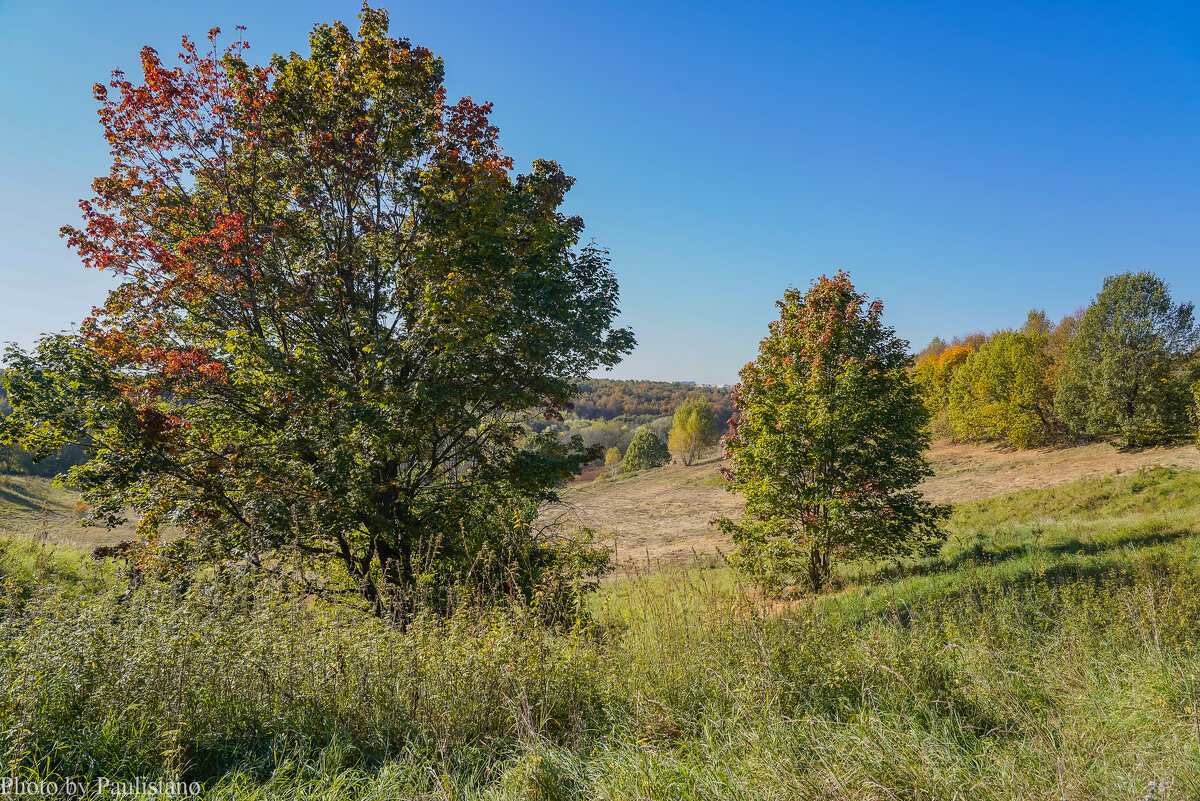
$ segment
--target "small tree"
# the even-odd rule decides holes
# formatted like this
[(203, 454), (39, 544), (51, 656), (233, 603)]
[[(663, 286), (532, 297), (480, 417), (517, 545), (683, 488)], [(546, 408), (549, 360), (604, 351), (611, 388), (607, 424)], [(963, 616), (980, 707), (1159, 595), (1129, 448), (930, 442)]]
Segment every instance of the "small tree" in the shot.
[(622, 460), (620, 449), (614, 446), (607, 451), (605, 455), (605, 467), (606, 471), (613, 472), (619, 467)]
[(711, 404), (702, 398), (693, 398), (685, 401), (674, 411), (673, 422), (668, 439), (668, 450), (685, 465), (690, 466), (703, 448), (715, 445), (718, 441), (719, 434), (716, 416)]
[(648, 429), (640, 429), (634, 436), (625, 453), (622, 463), (624, 470), (635, 471), (663, 466), (670, 461), (670, 454), (665, 444)]
[(944, 538), (938, 524), (948, 512), (923, 500), (915, 486), (932, 472), (922, 456), (928, 445), (928, 413), (910, 377), (907, 344), (881, 323), (882, 304), (856, 292), (845, 271), (817, 279), (806, 293), (791, 289), (779, 303), (780, 319), (771, 323), (756, 360), (744, 368), (734, 396), (739, 415), (725, 441), (732, 463), (724, 470), (728, 489), (744, 494), (747, 506), (742, 523), (721, 519), (717, 524), (735, 537), (735, 564), (762, 578), (777, 578), (805, 570), (815, 592), (827, 583), (834, 551), (847, 557), (894, 556), (932, 552)]
[(1101, 292), (1085, 312), (1068, 346), (1054, 404), (1060, 416), (1076, 433), (1091, 436), (1115, 436), (1122, 444), (1136, 446), (1156, 444), (1186, 436), (1191, 426), (1187, 409), (1191, 402), (1190, 386), (1197, 377), (1195, 349), (1198, 337), (1191, 303), (1174, 304), (1166, 283), (1150, 272), (1128, 272), (1106, 278)]

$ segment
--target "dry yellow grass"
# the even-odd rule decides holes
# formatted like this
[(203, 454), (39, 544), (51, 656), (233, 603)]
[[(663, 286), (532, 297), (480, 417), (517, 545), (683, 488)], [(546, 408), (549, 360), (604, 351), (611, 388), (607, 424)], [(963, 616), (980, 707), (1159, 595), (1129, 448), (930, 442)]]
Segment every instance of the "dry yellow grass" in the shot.
[[(568, 525), (593, 527), (615, 549), (618, 563), (626, 569), (690, 563), (697, 558), (717, 558), (718, 551), (728, 552), (732, 544), (709, 523), (715, 517), (740, 515), (742, 498), (724, 490), (715, 456), (690, 467), (674, 465), (611, 481), (577, 483), (564, 490), (564, 503), (546, 511), (542, 522), (562, 521)], [(928, 455), (936, 474), (923, 487), (929, 499), (941, 503), (955, 503), (997, 496), (1011, 491), (1053, 486), (1130, 471), (1153, 465), (1200, 469), (1200, 451), (1190, 444), (1121, 452), (1106, 444), (1020, 451), (992, 447), (937, 443)], [(43, 532), (51, 544), (87, 548), (133, 538), (133, 527), (128, 525), (112, 531), (81, 527), (74, 507), (78, 496), (70, 490), (53, 486), (47, 479), (0, 475), (0, 536), (39, 537)]]
[(709, 522), (715, 517), (739, 515), (744, 505), (740, 497), (724, 490), (716, 458), (711, 458), (687, 467), (676, 465), (645, 471), (625, 478), (574, 484), (563, 491), (564, 503), (546, 511), (542, 521), (558, 521), (595, 529), (615, 550), (617, 562), (623, 567), (689, 563), (699, 556), (715, 556), (718, 549), (729, 551), (728, 541)]
[(83, 509), (77, 506), (79, 499), (78, 493), (66, 488), (54, 486), (49, 479), (28, 476), (0, 475), (0, 537), (16, 536), (36, 539), (43, 536), (49, 544), (89, 549), (98, 545), (109, 545), (134, 538), (135, 526), (126, 524), (112, 530), (101, 527), (83, 527), (79, 519)]
[(1056, 486), (1082, 480), (1132, 472), (1144, 467), (1159, 466), (1200, 470), (1200, 450), (1190, 443), (1172, 446), (1119, 451), (1105, 443), (1080, 446), (1025, 450), (1012, 450), (995, 447), (936, 443), (928, 455), (936, 475), (924, 482), (923, 489), (929, 499), (939, 503), (954, 503), (988, 498), (1015, 491)]
[[(624, 479), (574, 484), (563, 493), (564, 503), (547, 511), (544, 521), (557, 520), (594, 529), (615, 548), (618, 564), (626, 570), (685, 563), (730, 551), (732, 543), (708, 522), (715, 517), (740, 515), (743, 506), (740, 497), (724, 490), (716, 458), (688, 467), (676, 465), (643, 472)], [(940, 503), (956, 503), (993, 497), (1017, 490), (1054, 486), (1156, 466), (1200, 469), (1200, 450), (1191, 444), (1126, 451), (1120, 451), (1107, 444), (1017, 451), (995, 447), (936, 443), (928, 455), (935, 474), (922, 485), (928, 499)]]

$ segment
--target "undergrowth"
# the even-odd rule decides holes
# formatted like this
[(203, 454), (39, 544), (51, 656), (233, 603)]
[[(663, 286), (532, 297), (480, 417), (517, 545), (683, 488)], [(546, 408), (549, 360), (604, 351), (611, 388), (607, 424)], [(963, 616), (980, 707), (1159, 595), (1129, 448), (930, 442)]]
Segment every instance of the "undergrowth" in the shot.
[(463, 610), (448, 618), (421, 617), (405, 634), (347, 607), (314, 601), (269, 584), (211, 572), (187, 584), (128, 586), (107, 569), (69, 560), (60, 573), (38, 566), (39, 551), (10, 546), (0, 559), (3, 580), (0, 661), (0, 748), (8, 775), (35, 777), (178, 777), (202, 782), (212, 798), (696, 799), (1075, 798), (1200, 797), (1200, 538), (1197, 534), (1200, 477), (1193, 473), (1153, 471), (965, 505), (957, 509), (946, 548), (932, 560), (844, 569), (835, 590), (820, 597), (766, 597), (724, 569), (673, 571), (608, 583), (594, 596), (592, 621), (569, 630), (549, 629), (522, 609)]

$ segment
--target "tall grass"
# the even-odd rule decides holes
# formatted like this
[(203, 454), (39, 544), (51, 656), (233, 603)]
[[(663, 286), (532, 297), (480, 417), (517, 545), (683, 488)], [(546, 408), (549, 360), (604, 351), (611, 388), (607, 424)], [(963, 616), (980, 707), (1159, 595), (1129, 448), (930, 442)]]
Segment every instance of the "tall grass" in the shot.
[[(202, 781), (213, 798), (754, 799), (1146, 798), (1200, 798), (1200, 576), (1192, 499), (1200, 490), (1195, 474), (1157, 473), (1017, 496), (958, 510), (952, 540), (938, 559), (843, 572), (840, 591), (818, 598), (766, 598), (724, 570), (678, 571), (611, 583), (594, 600), (594, 622), (567, 632), (548, 629), (520, 609), (462, 611), (449, 619), (422, 618), (405, 634), (351, 610), (299, 597), (280, 588), (212, 575), (182, 586), (129, 587), (103, 576), (29, 586), (13, 579), (26, 553), (5, 556), (0, 676), (0, 749), (10, 776), (172, 776)], [(1142, 510), (1128, 499), (1147, 492), (1160, 499)], [(1100, 498), (1081, 515), (1072, 511), (1082, 498)]]

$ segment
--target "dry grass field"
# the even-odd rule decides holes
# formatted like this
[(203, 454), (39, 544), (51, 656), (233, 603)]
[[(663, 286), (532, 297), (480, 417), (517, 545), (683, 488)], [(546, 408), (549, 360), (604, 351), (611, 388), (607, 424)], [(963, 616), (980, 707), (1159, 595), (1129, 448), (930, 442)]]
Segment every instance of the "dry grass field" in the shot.
[[(690, 467), (673, 465), (614, 480), (577, 481), (564, 491), (564, 503), (547, 511), (542, 520), (590, 527), (615, 548), (617, 561), (626, 571), (719, 558), (718, 551), (728, 552), (732, 544), (709, 523), (714, 517), (739, 515), (743, 506), (740, 497), (724, 490), (715, 450), (712, 456)], [(1019, 451), (991, 447), (937, 443), (929, 454), (936, 474), (923, 485), (929, 499), (942, 503), (958, 503), (998, 496), (1016, 490), (1044, 488), (1156, 466), (1200, 469), (1200, 451), (1192, 444), (1120, 452), (1107, 444)], [(112, 531), (79, 525), (76, 493), (37, 477), (0, 476), (0, 536), (41, 537), (53, 545), (87, 548), (133, 538), (133, 527), (129, 524)]]
[(98, 545), (108, 545), (134, 538), (134, 526), (127, 524), (112, 530), (107, 530), (102, 527), (83, 527), (78, 520), (85, 509), (78, 505), (79, 495), (70, 489), (56, 486), (48, 479), (38, 477), (6, 475), (0, 474), (0, 538), (14, 536), (45, 539), (48, 544), (89, 549)]
[(923, 488), (929, 498), (940, 503), (956, 503), (983, 499), (1021, 490), (1052, 487), (1084, 480), (1133, 472), (1142, 468), (1157, 466), (1187, 469), (1200, 469), (1200, 451), (1191, 442), (1168, 447), (1120, 450), (1103, 443), (1081, 446), (1026, 450), (1022, 451), (994, 447), (937, 443), (928, 455), (936, 475), (926, 481)]
[(726, 539), (709, 524), (714, 517), (739, 515), (743, 505), (740, 497), (724, 489), (717, 458), (710, 458), (688, 467), (674, 464), (616, 479), (575, 483), (563, 492), (564, 503), (548, 510), (543, 517), (544, 522), (560, 522), (592, 528), (614, 548), (618, 565), (627, 569), (689, 563), (699, 558), (715, 558), (718, 549), (728, 551)]
[[(614, 546), (618, 563), (626, 572), (717, 557), (733, 545), (708, 522), (716, 517), (740, 515), (742, 499), (724, 490), (716, 457), (689, 467), (674, 465), (611, 481), (577, 482), (564, 492), (564, 504), (548, 511), (544, 519), (591, 527)], [(1127, 473), (1151, 466), (1200, 469), (1200, 451), (1193, 444), (1122, 451), (1105, 444), (1016, 451), (996, 447), (937, 443), (928, 456), (936, 474), (923, 485), (928, 498), (938, 503), (958, 503), (994, 497), (1018, 490), (1052, 487), (1087, 479)]]

